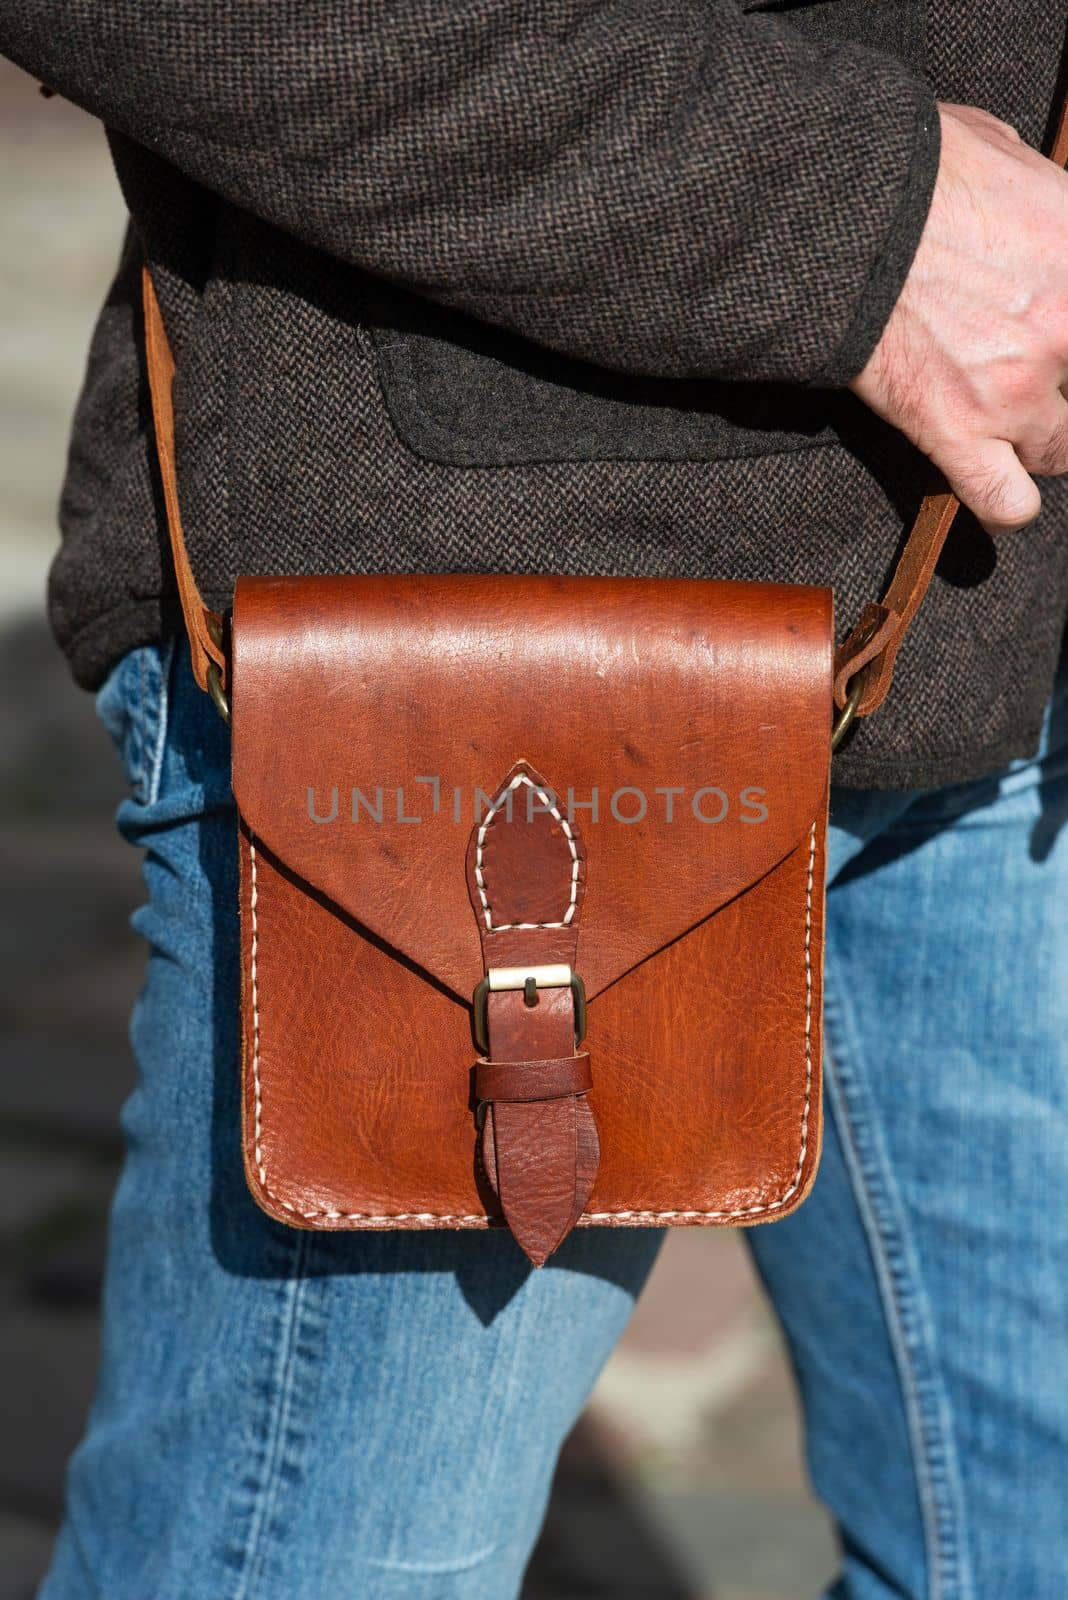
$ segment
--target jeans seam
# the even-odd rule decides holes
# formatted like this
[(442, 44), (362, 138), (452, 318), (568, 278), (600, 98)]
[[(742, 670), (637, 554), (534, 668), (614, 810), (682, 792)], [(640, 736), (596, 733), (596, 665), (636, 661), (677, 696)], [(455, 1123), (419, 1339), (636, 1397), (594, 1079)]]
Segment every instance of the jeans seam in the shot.
[(124, 747), (127, 775), (131, 791), (138, 800), (142, 799), (145, 791), (144, 762), (148, 708), (148, 696), (146, 680), (146, 654), (149, 647), (145, 646), (136, 650), (137, 683), (136, 698), (131, 693), (127, 736)]
[[(924, 1531), (928, 1600), (972, 1600), (972, 1585), (967, 1571), (959, 1531), (963, 1518), (957, 1474), (949, 1465), (953, 1455), (944, 1397), (938, 1394), (932, 1352), (933, 1338), (915, 1283), (908, 1282), (909, 1265), (899, 1207), (891, 1206), (885, 1164), (864, 1148), (857, 1134), (863, 1119), (859, 1107), (849, 1105), (848, 1072), (841, 1071), (841, 1054), (827, 1044), (825, 1071), (827, 1090), (834, 1112), (848, 1175), (872, 1257), (889, 1338), (897, 1368)], [(833, 992), (833, 974), (829, 970), (825, 1001), (827, 1041), (846, 1027), (845, 1004)], [(921, 1355), (930, 1369), (926, 1377), (919, 1371)]]
[[(159, 802), (169, 719), (170, 681), (176, 641), (169, 639), (159, 648), (159, 684), (156, 702), (156, 721), (151, 740), (152, 752), (147, 771), (147, 804), (154, 805)], [(147, 718), (145, 722), (145, 744), (149, 744)]]
[(237, 1586), (232, 1590), (231, 1600), (259, 1600), (261, 1590), (255, 1585), (273, 1515), (283, 1462), (284, 1447), (296, 1376), (299, 1333), (306, 1283), (307, 1232), (299, 1231), (295, 1239), (289, 1276), (284, 1282), (280, 1345), (276, 1348), (265, 1445), (261, 1457), (261, 1476), (254, 1489), (247, 1533), (241, 1550)]

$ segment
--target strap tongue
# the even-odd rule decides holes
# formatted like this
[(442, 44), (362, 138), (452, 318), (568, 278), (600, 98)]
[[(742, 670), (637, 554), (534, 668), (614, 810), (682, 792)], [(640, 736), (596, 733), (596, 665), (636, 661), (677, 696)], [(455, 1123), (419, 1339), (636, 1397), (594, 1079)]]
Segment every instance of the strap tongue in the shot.
[(588, 1057), (570, 1052), (574, 1036), (574, 1009), (570, 989), (541, 990), (534, 1017), (521, 992), (490, 993), (486, 1016), (493, 1058), (476, 1066), (476, 1090), (484, 1093), (485, 1114), (481, 1136), (481, 1160), (514, 1237), (535, 1266), (541, 1266), (572, 1229), (585, 1208), (597, 1171), (600, 1152), (595, 1120), (585, 1093), (590, 1083)]
[(541, 1267), (572, 1229), (585, 1208), (598, 1167), (600, 1151), (595, 1121), (586, 1099), (571, 1099), (535, 1108), (526, 1104), (493, 1105), (482, 1131), (482, 1159), (514, 1238), (535, 1267)]

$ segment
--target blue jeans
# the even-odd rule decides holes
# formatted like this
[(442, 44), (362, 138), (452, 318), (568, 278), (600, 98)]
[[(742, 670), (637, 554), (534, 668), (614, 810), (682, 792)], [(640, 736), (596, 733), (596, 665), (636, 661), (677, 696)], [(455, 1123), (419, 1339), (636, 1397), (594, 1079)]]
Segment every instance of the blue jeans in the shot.
[[(532, 1273), (508, 1234), (318, 1234), (286, 1230), (259, 1213), (245, 1190), (238, 1145), (236, 857), (226, 729), (192, 682), (184, 649), (136, 650), (118, 666), (100, 695), (100, 711), (124, 755), (131, 791), (118, 813), (122, 834), (144, 850), (148, 900), (135, 919), (149, 946), (148, 977), (131, 1025), (141, 1079), (122, 1116), (128, 1151), (112, 1214), (99, 1388), (85, 1438), (68, 1469), (67, 1514), (41, 1600), (507, 1600), (518, 1592), (561, 1442), (625, 1323), (660, 1242), (650, 1231), (577, 1231), (543, 1271)], [(812, 1480), (839, 1526), (844, 1558), (834, 1600), (1064, 1600), (1068, 1579), (1068, 680), (1061, 678), (1040, 757), (980, 781), (929, 792), (834, 794), (827, 961), (828, 1125), (820, 1177), (798, 1215), (747, 1235), (789, 1340), (804, 1402)]]

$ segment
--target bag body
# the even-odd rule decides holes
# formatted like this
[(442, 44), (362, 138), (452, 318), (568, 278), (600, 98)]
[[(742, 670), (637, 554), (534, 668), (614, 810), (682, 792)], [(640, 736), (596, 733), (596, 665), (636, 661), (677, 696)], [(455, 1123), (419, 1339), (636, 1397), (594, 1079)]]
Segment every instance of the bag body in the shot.
[[(832, 602), (827, 589), (696, 581), (449, 576), (241, 580), (232, 622), (233, 783), (242, 825), (244, 1164), (257, 1202), (280, 1220), (312, 1228), (487, 1227), (506, 1219), (532, 1258), (543, 1259), (572, 1226), (755, 1223), (788, 1214), (809, 1190), (819, 1153), (824, 861), (832, 703)], [(567, 981), (497, 989), (495, 974), (567, 972)], [(586, 1040), (580, 1049), (571, 972), (581, 981)]]

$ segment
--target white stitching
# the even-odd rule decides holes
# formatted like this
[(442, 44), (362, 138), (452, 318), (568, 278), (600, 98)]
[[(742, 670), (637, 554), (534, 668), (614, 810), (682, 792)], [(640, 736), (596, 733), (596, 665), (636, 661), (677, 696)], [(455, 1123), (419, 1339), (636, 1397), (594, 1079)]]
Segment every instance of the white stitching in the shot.
[[(789, 1187), (777, 1201), (734, 1210), (683, 1210), (661, 1211), (622, 1210), (613, 1212), (583, 1213), (579, 1226), (624, 1219), (654, 1222), (691, 1218), (725, 1219), (755, 1216), (781, 1209), (795, 1195), (801, 1183), (807, 1156), (811, 1097), (814, 1073), (812, 1047), (812, 965), (811, 960), (812, 898), (816, 844), (816, 823), (811, 828), (807, 881), (805, 928), (806, 1009), (805, 1032), (806, 1083), (801, 1129), (801, 1144), (797, 1166)], [(257, 966), (258, 945), (256, 852), (254, 836), (250, 835), (251, 887), (251, 983), (253, 1014), (253, 1071), (255, 1106), (255, 1159), (264, 1193), (291, 1214), (307, 1219), (349, 1220), (375, 1223), (432, 1222), (453, 1223), (459, 1226), (477, 1226), (491, 1219), (485, 1214), (387, 1213), (342, 1212), (334, 1210), (300, 1210), (276, 1194), (270, 1187), (262, 1160), (260, 1146), (262, 1107), (259, 1067), (259, 1020)]]
[(549, 792), (533, 782), (526, 773), (519, 772), (494, 802), (479, 829), (476, 842), (475, 879), (483, 909), (487, 931), (501, 931), (562, 928), (571, 923), (577, 908), (579, 857), (571, 825), (555, 805), (549, 805), (547, 813), (559, 822), (568, 844), (572, 862), (569, 901), (562, 922), (494, 924), (486, 892), (483, 871), (483, 847), (488, 829), (506, 796), (521, 783), (527, 783), (545, 802), (551, 798)]
[(258, 895), (255, 842), (250, 834), (251, 888), (250, 898), (251, 930), (250, 975), (253, 1015), (253, 1069), (255, 1108), (254, 1131), (254, 1151), (257, 1168), (261, 1184), (270, 1193), (261, 1151), (262, 1104), (259, 1070), (259, 1053), (260, 1027), (258, 997), (258, 933), (257, 910)]

